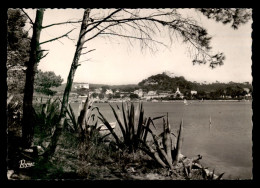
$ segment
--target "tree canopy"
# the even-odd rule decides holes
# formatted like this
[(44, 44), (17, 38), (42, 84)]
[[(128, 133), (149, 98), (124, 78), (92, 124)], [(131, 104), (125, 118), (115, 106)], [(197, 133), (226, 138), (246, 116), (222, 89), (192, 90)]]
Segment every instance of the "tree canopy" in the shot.
[(41, 93), (48, 95), (53, 95), (57, 92), (53, 90), (50, 89), (53, 87), (58, 87), (62, 84), (63, 80), (61, 77), (62, 76), (58, 76), (52, 71), (48, 71), (44, 72), (40, 70), (39, 70), (36, 75), (35, 78), (35, 91)]
[(192, 82), (186, 80), (183, 76), (177, 77), (171, 77), (164, 73), (160, 74), (153, 75), (145, 79), (138, 83), (139, 86), (149, 91), (150, 90), (154, 90), (169, 91), (173, 91), (175, 92), (177, 87), (178, 87), (182, 89), (192, 89)]
[(27, 18), (22, 14), (20, 10), (16, 9), (8, 9), (7, 15), (8, 13), (7, 30), (8, 28), (7, 37), (7, 67), (8, 73), (7, 71), (8, 76), (7, 77), (8, 91), (9, 93), (18, 94), (23, 94), (24, 87), (25, 81), (25, 72), (23, 72), (27, 69), (25, 67), (26, 63), (29, 59), (30, 45), (30, 40), (28, 36), (28, 32), (24, 30), (24, 28)]

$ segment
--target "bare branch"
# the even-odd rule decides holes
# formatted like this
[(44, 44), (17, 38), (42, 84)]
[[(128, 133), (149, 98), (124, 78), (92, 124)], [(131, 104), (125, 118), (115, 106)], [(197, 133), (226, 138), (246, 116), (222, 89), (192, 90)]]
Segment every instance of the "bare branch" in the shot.
[(97, 49), (93, 49), (91, 50), (90, 50), (84, 53), (81, 53), (81, 55), (83, 55), (91, 52)]
[[(154, 17), (155, 17), (155, 15), (153, 16), (139, 17), (133, 18), (133, 17), (121, 19), (115, 20), (116, 19), (111, 19), (101, 20), (97, 22), (94, 22), (88, 25), (90, 25), (96, 23), (101, 23), (94, 26), (90, 29), (86, 31), (86, 33), (96, 28), (96, 26), (100, 25), (102, 23), (116, 22), (118, 24), (126, 22), (138, 21), (138, 20), (142, 21), (141, 20), (157, 22), (163, 25), (163, 26), (172, 24), (177, 20), (167, 21), (162, 20), (151, 18)], [(166, 12), (165, 15), (167, 15)]]
[[(103, 23), (110, 18), (115, 14), (122, 10), (123, 9), (118, 9), (116, 10), (103, 19), (95, 23), (97, 24), (95, 25), (91, 28), (87, 30), (83, 33), (81, 37), (85, 35), (87, 33), (96, 28), (102, 23)], [(86, 25), (88, 26), (91, 24)], [(92, 23), (94, 23), (93, 21)]]
[[(131, 22), (136, 21), (140, 21), (144, 20), (147, 21), (156, 22), (162, 24), (163, 26), (168, 25), (174, 24), (175, 20), (168, 22), (161, 20), (156, 19), (149, 17), (138, 17), (136, 18), (130, 18), (115, 20), (116, 19), (108, 20), (103, 20), (103, 22), (114, 22), (107, 26), (103, 29), (101, 30), (97, 33), (85, 41), (85, 42), (90, 40), (94, 38), (100, 34), (100, 33), (104, 31), (110, 27), (122, 24), (123, 23)], [(85, 32), (86, 33), (90, 31), (95, 28), (99, 28), (97, 26), (100, 24), (97, 24), (90, 29)], [(148, 25), (147, 28), (149, 28)], [(143, 33), (145, 33), (144, 30)]]
[(91, 60), (93, 58), (91, 58), (78, 62), (80, 63)]
[(38, 61), (39, 61), (44, 58), (49, 54), (49, 52), (44, 55), (40, 57)]
[(75, 28), (73, 29), (61, 36), (51, 39), (47, 41), (41, 42), (40, 45), (42, 45), (42, 44), (54, 41), (64, 37), (67, 37), (69, 33), (71, 33), (74, 29), (75, 31)]
[[(101, 33), (110, 27), (114, 26), (119, 25), (120, 22), (118, 21), (116, 21), (116, 23), (111, 24), (100, 30), (99, 28), (100, 31), (88, 39), (84, 41), (84, 43), (90, 40), (91, 40), (96, 37)], [(128, 22), (128, 20), (123, 20), (126, 22)], [(98, 29), (97, 25), (96, 28)]]
[(80, 20), (76, 21), (71, 21), (56, 23), (45, 26), (42, 27), (42, 29), (43, 29), (54, 26), (66, 24), (79, 23), (83, 22), (81, 21), (83, 20)]
[(38, 53), (46, 51), (50, 51), (48, 50), (41, 50), (37, 51)]
[(149, 38), (137, 37), (133, 36), (125, 35), (114, 33), (106, 33), (104, 32), (99, 34), (113, 35), (123, 37), (135, 39), (142, 40), (147, 40), (155, 42), (165, 46), (167, 46), (163, 43)]
[(76, 40), (74, 39), (73, 39), (68, 36), (67, 37), (67, 38), (74, 42)]
[(27, 17), (30, 21), (31, 24), (34, 25), (34, 23), (27, 13), (21, 8), (22, 11)]
[(86, 26), (92, 26), (82, 34), (91, 33), (91, 35), (82, 43), (84, 43), (102, 35), (110, 35), (117, 36), (129, 39), (130, 45), (132, 45), (132, 40), (130, 39), (135, 39), (141, 41), (141, 48), (146, 47), (154, 49), (156, 43), (163, 45), (167, 47), (165, 44), (153, 38), (153, 36), (160, 34), (163, 28), (168, 28), (170, 41), (170, 44), (172, 44), (172, 38), (176, 36), (177, 40), (180, 36), (182, 38), (184, 43), (190, 44), (189, 49), (190, 55), (196, 59), (192, 62), (203, 62), (211, 61), (210, 65), (215, 64), (222, 64), (223, 56), (222, 52), (213, 56), (210, 52), (211, 47), (210, 42), (211, 37), (207, 33), (206, 29), (202, 27), (192, 18), (183, 18), (175, 9), (168, 11), (153, 11), (153, 13), (148, 15), (143, 15), (139, 10), (133, 11), (122, 9), (124, 11), (124, 14), (117, 14), (121, 9), (118, 9), (104, 18), (100, 18), (96, 19)]
[(56, 40), (59, 42), (63, 45), (64, 45), (63, 41), (62, 43), (59, 39)]

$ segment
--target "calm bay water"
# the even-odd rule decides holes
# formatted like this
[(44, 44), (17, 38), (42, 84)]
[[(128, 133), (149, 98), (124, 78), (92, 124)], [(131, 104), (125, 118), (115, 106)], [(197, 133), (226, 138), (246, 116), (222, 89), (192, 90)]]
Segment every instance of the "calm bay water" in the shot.
[[(155, 117), (166, 114), (168, 112), (169, 121), (172, 131), (176, 133), (183, 117), (183, 131), (184, 137), (182, 153), (188, 157), (194, 157), (199, 154), (202, 155), (201, 163), (211, 170), (215, 170), (216, 173), (221, 173), (225, 172), (223, 178), (228, 179), (234, 179), (238, 178), (243, 179), (252, 179), (252, 103), (247, 101), (236, 102), (226, 101), (203, 101), (205, 102), (194, 101), (189, 105), (185, 105), (180, 101), (177, 102), (158, 102), (154, 103), (148, 102), (143, 102), (146, 117)], [(111, 123), (116, 121), (112, 113), (111, 109), (107, 103), (96, 103), (95, 105), (99, 107), (101, 112)], [(160, 119), (155, 121), (157, 134), (162, 133), (162, 119)], [(74, 103), (72, 105), (77, 114), (78, 109), (78, 104)], [(211, 118), (211, 129), (209, 124)], [(118, 105), (121, 109), (121, 104)]]

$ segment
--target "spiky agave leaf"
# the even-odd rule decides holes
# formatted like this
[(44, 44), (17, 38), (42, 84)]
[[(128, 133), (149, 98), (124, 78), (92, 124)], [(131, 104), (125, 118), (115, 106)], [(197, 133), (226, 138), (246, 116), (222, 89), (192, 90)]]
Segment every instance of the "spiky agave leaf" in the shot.
[(163, 161), (159, 155), (158, 151), (154, 149), (148, 144), (142, 140), (139, 141), (143, 144), (144, 147), (139, 148), (146, 152), (149, 156), (155, 160), (164, 168), (167, 166), (164, 161)]
[(82, 110), (80, 111), (80, 115), (78, 117), (78, 124), (80, 128), (82, 134), (83, 134), (86, 127), (87, 122), (86, 121), (86, 115), (89, 103), (89, 97), (87, 97), (83, 106)]
[(148, 118), (146, 117), (145, 117), (142, 123), (140, 134), (139, 138), (142, 139), (144, 138), (145, 128), (146, 123)]
[(57, 105), (58, 107), (56, 100), (57, 102), (57, 99), (53, 100), (55, 101), (51, 100), (53, 98), (49, 99), (49, 101), (47, 107), (47, 118), (48, 122), (51, 122), (56, 114), (58, 109), (57, 110)]
[(216, 180), (221, 180), (222, 176), (226, 173), (223, 173), (219, 175)]
[(126, 117), (128, 124), (127, 122), (128, 130), (128, 135), (130, 140), (131, 130), (132, 127), (130, 125), (130, 120), (131, 122), (130, 117), (130, 111), (131, 103), (129, 107), (129, 105), (126, 101), (126, 106), (125, 104), (126, 110)]
[(203, 178), (207, 180), (208, 178), (206, 170), (203, 166), (202, 169), (202, 174)]
[(211, 179), (214, 179), (214, 177), (215, 173), (214, 175), (215, 170), (214, 168), (211, 176)]
[(100, 138), (101, 141), (105, 139), (107, 136), (111, 135), (111, 133), (109, 133), (105, 135)]
[(148, 133), (149, 131), (149, 127), (151, 123), (153, 123), (152, 119), (149, 117), (147, 121), (147, 125), (145, 127), (143, 141), (146, 142)]
[(159, 119), (165, 117), (165, 115), (161, 115), (163, 116), (159, 116), (151, 119), (154, 120)]
[(152, 136), (156, 147), (158, 152), (161, 156), (163, 156), (170, 168), (171, 169), (173, 169), (174, 168), (172, 162), (172, 161), (167, 155), (166, 153), (163, 149), (162, 150), (158, 141), (158, 136), (157, 136), (153, 133), (151, 129), (147, 128), (149, 132), (150, 132)]
[(125, 141), (126, 139), (126, 133), (121, 121), (118, 115), (115, 110), (111, 104), (109, 104), (112, 110), (117, 122), (118, 122), (119, 126), (124, 138)]
[[(153, 121), (154, 120), (156, 120), (164, 117), (165, 115), (162, 116), (160, 116), (153, 118), (148, 117), (150, 118), (148, 118), (147, 123), (145, 127), (149, 128), (151, 123), (156, 130), (156, 127)], [(144, 133), (143, 140), (146, 141), (148, 133), (148, 130), (147, 132), (148, 129), (144, 129)]]
[[(156, 125), (155, 127), (153, 120), (156, 120), (164, 117), (165, 115), (161, 116), (160, 116), (152, 118), (149, 117), (147, 121), (147, 123), (145, 127), (149, 128), (149, 127), (151, 123), (156, 130)], [(146, 141), (148, 132), (147, 130), (149, 129), (145, 129), (144, 131), (144, 135), (143, 140)]]
[(166, 123), (163, 117), (163, 126), (164, 130), (163, 139), (163, 145), (165, 150), (167, 154), (167, 155), (171, 161), (172, 164), (172, 156), (171, 154), (172, 150), (171, 152), (172, 148), (172, 143), (171, 139), (170, 130), (168, 119), (168, 114), (167, 112), (167, 116)]
[(144, 112), (142, 103), (140, 103), (139, 114), (139, 120), (137, 126), (137, 131), (135, 139), (136, 145), (135, 147), (137, 148), (139, 140), (138, 142), (138, 139), (141, 138), (141, 134), (143, 129), (144, 129), (143, 125), (144, 117)]
[[(125, 127), (125, 134), (128, 135), (129, 133), (129, 128), (127, 118), (127, 113), (126, 115), (127, 109), (128, 108), (124, 106), (124, 104), (122, 101), (122, 108), (123, 116)], [(125, 113), (125, 108), (126, 108), (126, 112)], [(127, 105), (126, 102), (125, 105)]]
[(129, 132), (130, 140), (132, 140), (135, 133), (134, 122), (135, 124), (134, 118), (135, 120), (134, 104), (132, 103), (131, 102), (129, 117)]
[[(140, 116), (141, 107), (141, 103), (139, 103), (136, 107), (134, 111), (135, 111), (134, 116), (135, 124), (134, 125), (136, 129), (138, 125), (139, 116)], [(133, 102), (132, 104), (134, 105)]]
[(92, 111), (91, 108), (93, 103), (93, 99), (89, 99), (89, 97), (87, 97), (85, 102), (84, 105), (83, 109), (81, 110), (80, 115), (79, 121), (78, 121), (80, 126), (82, 130), (85, 130), (87, 127), (89, 123), (90, 119), (91, 115), (90, 117)]
[(190, 178), (190, 174), (188, 170), (188, 166), (187, 168), (185, 164), (182, 160), (183, 167), (185, 174), (185, 176), (189, 179)]
[(68, 108), (67, 110), (66, 108), (67, 114), (68, 114), (71, 121), (73, 125), (72, 128), (73, 126), (73, 130), (76, 130), (78, 126), (78, 121), (74, 112), (73, 109), (69, 103)]
[(88, 124), (91, 116), (92, 110), (92, 108), (91, 110), (94, 101), (93, 98), (90, 98), (87, 105), (86, 112), (86, 116), (85, 114), (86, 120), (87, 126)]
[(98, 108), (97, 110), (100, 116), (97, 117), (104, 123), (104, 124), (109, 130), (115, 139), (118, 146), (121, 147), (121, 143), (118, 137), (109, 123), (103, 115), (99, 110)]
[(182, 137), (183, 123), (183, 118), (182, 121), (181, 120), (178, 136), (176, 146), (176, 153), (175, 160), (173, 161), (177, 162), (179, 161), (181, 152), (182, 142)]

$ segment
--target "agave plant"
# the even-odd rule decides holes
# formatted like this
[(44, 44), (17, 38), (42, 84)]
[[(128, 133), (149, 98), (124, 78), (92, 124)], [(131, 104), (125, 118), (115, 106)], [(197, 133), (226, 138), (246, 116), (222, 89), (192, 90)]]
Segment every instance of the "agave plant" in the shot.
[(59, 98), (54, 99), (50, 98), (45, 102), (43, 102), (42, 97), (40, 103), (34, 106), (34, 111), (35, 125), (36, 123), (35, 130), (35, 134), (34, 139), (35, 145), (39, 145), (44, 147), (42, 148), (46, 148), (47, 144), (53, 133), (56, 127), (56, 126), (59, 122), (60, 108), (60, 103), (61, 105)]
[(84, 142), (92, 140), (92, 141), (98, 138), (98, 141), (102, 141), (105, 137), (109, 135), (109, 134), (102, 136), (99, 133), (101, 127), (98, 127), (98, 120), (93, 112), (96, 108), (98, 111), (98, 107), (94, 106), (93, 105), (94, 100), (91, 98), (87, 97), (86, 100), (82, 106), (82, 102), (79, 106), (79, 113), (78, 118), (75, 114), (70, 104), (69, 103), (68, 108), (66, 111), (68, 115), (68, 117), (65, 122), (74, 133), (79, 133), (82, 142)]
[(166, 118), (166, 122), (164, 118), (163, 119), (163, 127), (164, 129), (162, 133), (158, 136), (154, 134), (152, 130), (148, 127), (146, 127), (147, 131), (152, 135), (153, 141), (152, 145), (150, 145), (142, 140), (143, 147), (140, 148), (145, 151), (148, 155), (158, 162), (162, 167), (167, 167), (173, 170), (174, 169), (174, 165), (180, 161), (182, 157), (181, 151), (182, 143), (183, 137), (182, 139), (183, 120), (181, 121), (180, 126), (178, 133), (177, 140), (174, 147), (171, 135), (173, 135), (176, 137), (174, 133), (172, 133), (170, 129), (170, 125), (168, 121), (168, 113)]
[(99, 110), (98, 110), (100, 117), (97, 117), (101, 120), (111, 133), (115, 139), (118, 146), (122, 148), (123, 147), (127, 147), (130, 153), (131, 152), (136, 152), (136, 151), (139, 147), (141, 143), (142, 142), (146, 142), (148, 133), (148, 129), (151, 124), (155, 127), (153, 121), (153, 120), (158, 119), (164, 117), (162, 116), (154, 118), (146, 118), (144, 115), (143, 103), (139, 103), (139, 104), (136, 109), (133, 103), (131, 103), (130, 108), (129, 110), (129, 107), (127, 103), (122, 102), (122, 107), (121, 111), (118, 105), (116, 105), (117, 109), (117, 112), (115, 109), (111, 104), (109, 104), (112, 110), (121, 131), (123, 140), (120, 140), (118, 135), (115, 133), (113, 129), (109, 123)]
[(43, 131), (48, 134), (51, 134), (53, 128), (59, 121), (60, 103), (61, 105), (59, 98), (54, 99), (52, 98), (51, 98), (47, 100), (45, 104), (44, 102), (43, 104), (42, 99), (40, 104), (34, 108), (35, 110), (35, 118), (37, 126), (39, 126), (40, 130)]
[(210, 171), (206, 168), (202, 167), (201, 169), (202, 169), (204, 179), (207, 180), (221, 180), (224, 174), (224, 173), (219, 174), (221, 175), (217, 175), (214, 173), (214, 169), (213, 172)]
[[(91, 98), (87, 97), (85, 102), (80, 112), (78, 119), (78, 127), (81, 134), (82, 138), (86, 137), (86, 136), (90, 138), (91, 137), (93, 133), (98, 131), (97, 125), (98, 121), (99, 120), (95, 119), (95, 115), (93, 112), (94, 109), (98, 109), (98, 107), (93, 107), (93, 102), (94, 102), (93, 98)], [(80, 106), (81, 108), (81, 105)]]

